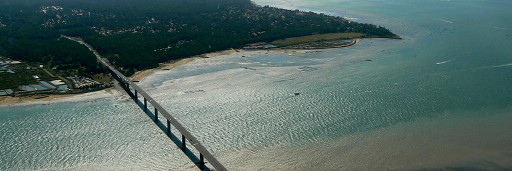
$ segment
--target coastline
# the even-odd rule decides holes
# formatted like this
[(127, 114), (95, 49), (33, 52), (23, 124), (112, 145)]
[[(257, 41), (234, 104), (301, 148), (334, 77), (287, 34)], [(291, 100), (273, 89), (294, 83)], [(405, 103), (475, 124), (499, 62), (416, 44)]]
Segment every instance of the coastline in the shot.
[(133, 75), (129, 77), (133, 82), (139, 82), (143, 80), (146, 77), (157, 71), (162, 70), (170, 70), (195, 60), (198, 59), (210, 58), (229, 54), (235, 52), (242, 52), (245, 50), (240, 50), (230, 49), (228, 50), (227, 50), (212, 52), (200, 55), (198, 55), (177, 60), (173, 60), (165, 63), (160, 63), (159, 67), (145, 70), (138, 71)]
[[(58, 94), (36, 95), (31, 96), (19, 97), (4, 96), (0, 97), (0, 107), (11, 106), (15, 106), (35, 104), (44, 104), (56, 102), (66, 101), (70, 99), (82, 98), (91, 99), (105, 97), (118, 94), (122, 94), (114, 87), (101, 90), (92, 92), (77, 94)], [(317, 51), (330, 48), (304, 49), (282, 48), (276, 48), (272, 49), (230, 49), (226, 50), (207, 53), (177, 60), (170, 61), (165, 63), (160, 63), (159, 67), (145, 70), (138, 71), (133, 75), (129, 77), (133, 82), (139, 82), (148, 76), (157, 71), (166, 70), (170, 70), (198, 59), (211, 58), (223, 55), (227, 55), (233, 53), (245, 52), (252, 51), (260, 51), (283, 52), (287, 53), (289, 51)], [(362, 39), (358, 38), (353, 40), (353, 42), (346, 46), (340, 47), (334, 47), (337, 48), (343, 48), (352, 46), (358, 44)]]
[(183, 65), (196, 59), (200, 59), (200, 57), (189, 57), (191, 58), (186, 58), (178, 60), (172, 61), (165, 63), (161, 63), (159, 67), (155, 68), (138, 71), (133, 75), (129, 77), (132, 82), (139, 82), (143, 80), (146, 77), (157, 71), (162, 70), (169, 70), (179, 66)]
[(49, 104), (59, 102), (76, 101), (80, 101), (91, 100), (100, 98), (116, 96), (122, 94), (113, 88), (108, 88), (101, 90), (92, 92), (77, 94), (58, 94), (38, 95), (22, 97), (18, 97), (4, 96), (0, 97), (0, 107), (21, 106), (26, 105)]

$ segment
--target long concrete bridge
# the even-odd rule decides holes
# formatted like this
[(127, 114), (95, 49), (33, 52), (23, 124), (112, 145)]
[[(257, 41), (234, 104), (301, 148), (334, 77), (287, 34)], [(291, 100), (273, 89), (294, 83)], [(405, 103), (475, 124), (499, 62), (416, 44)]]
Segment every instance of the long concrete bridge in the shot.
[[(227, 170), (194, 136), (172, 116), (156, 101), (143, 90), (122, 74), (113, 67), (111, 65), (106, 58), (104, 58), (88, 44), (79, 38), (71, 37), (62, 35), (62, 37), (75, 41), (87, 47), (96, 56), (98, 61), (103, 65), (108, 68), (111, 74), (119, 83), (119, 84), (134, 101), (155, 123), (185, 154), (200, 170), (214, 170), (223, 171)], [(172, 125), (181, 135), (181, 139), (176, 136), (171, 130)], [(197, 151), (198, 155), (191, 151), (187, 146), (187, 141)], [(208, 168), (205, 161), (206, 160), (215, 169)]]

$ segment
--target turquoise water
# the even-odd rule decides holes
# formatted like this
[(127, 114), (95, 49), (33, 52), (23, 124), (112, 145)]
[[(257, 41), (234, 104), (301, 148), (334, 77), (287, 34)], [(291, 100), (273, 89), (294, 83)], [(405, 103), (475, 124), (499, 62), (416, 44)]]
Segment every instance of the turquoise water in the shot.
[[(319, 52), (303, 51), (270, 52), (262, 51), (242, 52), (196, 61), (169, 71), (157, 72), (139, 84), (151, 94), (231, 170), (356, 170), (461, 168), (494, 169), (512, 168), (512, 107), (512, 48), (512, 20), (511, 2), (504, 1), (454, 0), (443, 1), (377, 0), (368, 1), (328, 0), (317, 1), (291, 0), (274, 1), (258, 0), (258, 4), (294, 9), (309, 10), (353, 18), (357, 21), (385, 26), (401, 36), (404, 40), (365, 40), (349, 48), (323, 50)], [(168, 169), (175, 170), (194, 169), (193, 165), (178, 150), (127, 97), (115, 95), (94, 100), (11, 107), (0, 107), (1, 147), (0, 170), (77, 169), (98, 169), (102, 170), (123, 169), (139, 170)], [(297, 91), (301, 92), (300, 97), (292, 94)]]

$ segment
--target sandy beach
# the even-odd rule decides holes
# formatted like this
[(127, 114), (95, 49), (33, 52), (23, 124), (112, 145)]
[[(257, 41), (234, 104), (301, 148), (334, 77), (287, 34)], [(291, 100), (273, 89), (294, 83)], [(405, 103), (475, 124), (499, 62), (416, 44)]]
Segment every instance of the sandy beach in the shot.
[(179, 60), (172, 61), (167, 63), (161, 63), (159, 67), (151, 69), (144, 70), (136, 72), (135, 74), (129, 77), (133, 82), (137, 82), (141, 81), (146, 77), (155, 72), (161, 70), (169, 70), (174, 68), (180, 66), (197, 59), (201, 59), (203, 57), (193, 57), (189, 58), (186, 58)]
[(133, 82), (137, 82), (141, 81), (146, 77), (155, 72), (161, 70), (169, 70), (188, 63), (197, 59), (209, 58), (218, 56), (225, 55), (235, 52), (240, 52), (244, 50), (237, 50), (231, 49), (229, 50), (219, 51), (195, 56), (178, 60), (174, 60), (166, 63), (161, 63), (159, 67), (151, 69), (139, 71), (130, 77), (129, 77)]

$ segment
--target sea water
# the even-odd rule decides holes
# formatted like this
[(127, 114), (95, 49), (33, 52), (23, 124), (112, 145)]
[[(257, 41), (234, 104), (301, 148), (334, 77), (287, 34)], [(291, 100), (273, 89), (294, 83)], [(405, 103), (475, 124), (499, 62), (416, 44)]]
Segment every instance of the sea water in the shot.
[[(427, 0), (374, 0), (370, 1), (334, 0), (309, 1), (301, 0), (257, 0), (256, 4), (318, 12), (339, 16), (348, 17), (355, 21), (377, 24), (389, 28), (404, 39), (400, 40), (366, 39), (353, 47), (315, 51), (247, 51), (198, 60), (171, 70), (158, 72), (143, 80), (140, 84), (203, 143), (229, 170), (370, 170), (395, 169), (399, 170), (452, 168), (501, 169), (512, 169), (512, 97), (512, 39), (511, 2), (490, 0)], [(120, 95), (85, 101), (61, 102), (0, 108), (0, 164), (0, 170), (84, 170), (88, 169), (111, 170), (129, 169), (134, 170), (185, 170), (196, 168), (179, 150), (128, 97)]]

